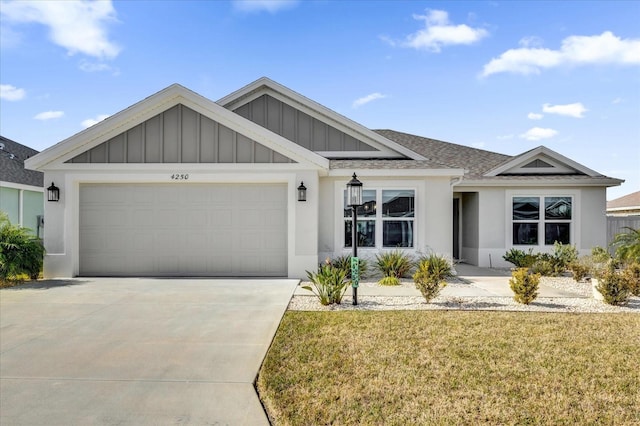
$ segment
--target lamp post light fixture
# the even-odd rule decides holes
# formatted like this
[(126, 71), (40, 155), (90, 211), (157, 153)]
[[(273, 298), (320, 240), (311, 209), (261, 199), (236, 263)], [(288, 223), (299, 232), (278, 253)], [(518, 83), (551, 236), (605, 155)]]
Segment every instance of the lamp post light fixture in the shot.
[(356, 174), (354, 173), (351, 180), (347, 184), (347, 206), (352, 208), (352, 244), (351, 275), (353, 298), (352, 304), (357, 306), (357, 291), (359, 284), (359, 261), (357, 255), (358, 238), (357, 225), (357, 208), (362, 205), (362, 188), (363, 184), (357, 178)]
[(60, 195), (60, 191), (58, 187), (57, 188), (53, 182), (52, 182), (51, 186), (47, 188), (48, 197), (48, 201), (51, 202), (58, 202), (59, 200)]
[(301, 202), (306, 201), (306, 194), (307, 188), (305, 187), (303, 182), (301, 180), (301, 184), (297, 187), (298, 201)]

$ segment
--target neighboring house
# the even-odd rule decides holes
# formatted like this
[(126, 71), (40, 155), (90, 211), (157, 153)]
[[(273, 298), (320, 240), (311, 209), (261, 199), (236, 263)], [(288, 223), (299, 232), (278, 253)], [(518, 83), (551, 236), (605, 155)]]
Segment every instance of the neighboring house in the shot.
[(607, 202), (607, 215), (612, 216), (640, 216), (640, 191), (637, 191)]
[[(483, 266), (506, 265), (501, 256), (510, 248), (549, 250), (555, 240), (576, 245), (585, 254), (592, 246), (606, 244), (605, 189), (623, 181), (605, 176), (542, 146), (513, 157), (389, 130), (373, 131), (267, 78), (261, 78), (215, 103), (179, 85), (173, 85), (40, 153), (26, 162), (29, 168), (45, 172), (45, 179), (60, 188), (60, 201), (46, 203), (45, 276), (67, 277), (80, 275), (181, 276), (276, 276), (305, 277), (305, 270), (315, 270), (322, 258), (351, 253), (351, 215), (345, 204), (345, 187), (355, 171), (364, 186), (364, 205), (358, 209), (359, 256), (370, 257), (381, 251), (398, 247), (412, 252), (430, 250)], [(296, 188), (303, 182), (307, 189), (306, 201), (298, 201)]]
[(42, 236), (43, 232), (41, 219), (44, 213), (43, 190), (43, 173), (25, 169), (24, 164), (25, 160), (37, 154), (37, 151), (4, 137), (0, 136), (0, 210), (7, 213), (12, 224), (16, 224), (32, 230), (35, 235)]

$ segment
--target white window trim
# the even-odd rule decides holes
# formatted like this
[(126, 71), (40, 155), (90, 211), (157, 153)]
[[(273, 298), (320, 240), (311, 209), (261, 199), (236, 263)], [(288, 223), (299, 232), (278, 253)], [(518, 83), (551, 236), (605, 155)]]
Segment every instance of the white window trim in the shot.
[[(417, 182), (413, 181), (406, 181), (406, 184), (400, 185), (398, 181), (391, 182), (379, 181), (370, 181), (360, 178), (363, 183), (363, 190), (376, 190), (376, 201), (382, 200), (382, 190), (410, 190), (414, 191), (413, 243), (413, 247), (399, 247), (402, 251), (416, 252), (420, 246), (419, 229), (420, 202), (419, 198), (421, 193)], [(346, 190), (346, 181), (337, 181), (334, 187), (334, 195), (335, 205), (337, 205), (334, 223), (334, 245), (336, 253), (348, 254), (352, 252), (352, 247), (346, 247), (344, 239), (345, 228), (345, 220), (349, 218), (343, 216), (344, 212), (344, 190)], [(378, 252), (395, 250), (398, 247), (383, 247), (383, 225), (382, 208), (377, 208), (375, 218), (367, 219), (362, 220), (375, 220), (376, 224), (375, 243), (375, 247), (362, 247), (358, 246), (358, 251), (371, 255)], [(388, 218), (389, 221), (395, 218)]]
[[(546, 245), (544, 225), (546, 221), (544, 218), (544, 197), (571, 197), (572, 201), (572, 219), (569, 221), (570, 225), (570, 244), (581, 248), (580, 201), (580, 191), (556, 189), (550, 189), (544, 190), (534, 189), (532, 190), (509, 190), (505, 191), (505, 247), (509, 248), (526, 249), (533, 248), (539, 251), (549, 251), (553, 250), (553, 245)], [(519, 245), (513, 244), (513, 197), (536, 197), (540, 198), (541, 204), (540, 208), (541, 216), (536, 222), (540, 224), (538, 228), (538, 244), (534, 245)]]

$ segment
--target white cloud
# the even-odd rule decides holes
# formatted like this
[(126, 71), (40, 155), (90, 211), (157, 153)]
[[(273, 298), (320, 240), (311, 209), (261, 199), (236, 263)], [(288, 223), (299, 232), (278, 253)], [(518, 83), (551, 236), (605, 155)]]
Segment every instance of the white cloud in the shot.
[(495, 73), (510, 72), (524, 74), (539, 74), (542, 69), (566, 65), (609, 64), (632, 65), (640, 64), (640, 39), (622, 39), (616, 36), (609, 30), (599, 35), (589, 36), (571, 36), (564, 39), (559, 50), (553, 50), (537, 46), (531, 47), (526, 43), (524, 47), (508, 50), (492, 60), (484, 66), (481, 76), (485, 77)]
[(376, 92), (360, 98), (356, 100), (352, 103), (352, 108), (357, 108), (368, 103), (378, 99), (382, 99), (387, 97), (387, 96), (380, 93)]
[(45, 121), (46, 120), (55, 119), (64, 116), (64, 112), (62, 111), (45, 111), (47, 112), (42, 112), (33, 117), (34, 119), (39, 120)]
[(562, 105), (557, 105), (543, 104), (543, 112), (551, 114), (555, 114), (573, 117), (576, 118), (582, 118), (585, 116), (583, 114), (588, 110), (584, 107), (582, 103), (574, 103), (570, 104)]
[(529, 141), (535, 141), (543, 139), (548, 139), (553, 137), (559, 133), (555, 129), (535, 127), (530, 129), (526, 132), (518, 136)]
[(527, 117), (532, 120), (539, 120), (543, 118), (543, 114), (535, 113), (532, 112), (528, 114)]
[(89, 118), (81, 122), (81, 124), (83, 128), (87, 128), (92, 126), (102, 121), (110, 116), (109, 114), (102, 114), (98, 115), (94, 118)]
[(270, 13), (275, 13), (279, 11), (295, 7), (299, 0), (234, 0), (233, 4), (236, 9), (245, 12), (257, 12), (266, 11)]
[(0, 99), (11, 101), (17, 101), (22, 99), (25, 97), (26, 93), (24, 89), (13, 87), (15, 86), (2, 84), (0, 86)]
[(409, 47), (421, 50), (427, 50), (433, 52), (441, 52), (441, 46), (462, 44), (466, 45), (475, 43), (488, 35), (488, 31), (481, 28), (473, 28), (464, 24), (454, 25), (449, 22), (448, 12), (440, 10), (427, 10), (427, 15), (413, 15), (414, 19), (425, 21), (425, 28), (407, 36), (406, 40), (400, 44), (404, 47)]
[(50, 39), (56, 44), (65, 48), (70, 55), (81, 53), (92, 57), (111, 59), (116, 57), (120, 51), (120, 47), (108, 39), (107, 23), (116, 22), (116, 13), (111, 1), (67, 0), (69, 1), (15, 1), (3, 2), (1, 12), (3, 17), (10, 23), (39, 23), (49, 28)]
[(540, 47), (544, 44), (543, 43), (542, 39), (536, 36), (528, 36), (530, 37), (526, 37), (522, 38), (519, 42), (519, 45), (526, 48), (535, 48)]
[(620, 97), (615, 98), (612, 102), (612, 104), (618, 104), (623, 102), (623, 99)]

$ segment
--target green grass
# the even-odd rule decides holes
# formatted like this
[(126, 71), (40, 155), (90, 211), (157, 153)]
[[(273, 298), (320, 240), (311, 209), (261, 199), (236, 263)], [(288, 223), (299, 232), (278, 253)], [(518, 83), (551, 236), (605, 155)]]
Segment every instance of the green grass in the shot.
[(387, 425), (430, 424), (640, 424), (640, 314), (569, 314), (438, 311), (337, 312), (290, 312), (286, 314), (257, 379), (257, 389), (274, 425), (347, 424), (382, 424)]

